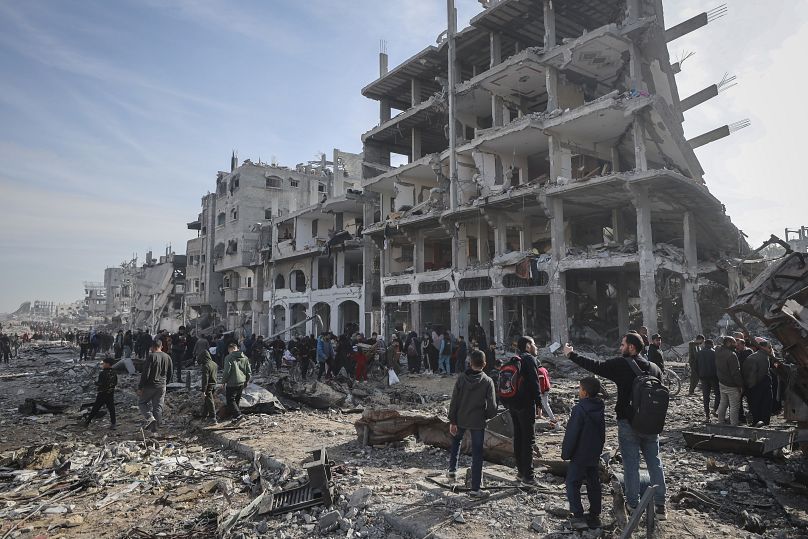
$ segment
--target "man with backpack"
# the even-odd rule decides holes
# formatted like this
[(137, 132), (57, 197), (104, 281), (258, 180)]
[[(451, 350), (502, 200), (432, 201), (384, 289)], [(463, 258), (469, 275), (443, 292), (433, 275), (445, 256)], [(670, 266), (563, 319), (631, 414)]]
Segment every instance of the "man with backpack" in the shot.
[(532, 337), (522, 335), (517, 342), (518, 356), (513, 357), (501, 367), (497, 381), (497, 393), (500, 400), (509, 410), (512, 421), (514, 436), (513, 441), (514, 457), (517, 467), (517, 479), (526, 485), (536, 485), (533, 469), (533, 448), (535, 441), (535, 420), (541, 409), (541, 393), (538, 376), (537, 347)]
[(634, 511), (639, 503), (640, 495), (640, 451), (644, 457), (652, 485), (657, 485), (654, 502), (656, 515), (659, 520), (665, 520), (667, 516), (665, 501), (666, 489), (663, 467), (659, 454), (659, 433), (663, 430), (668, 401), (668, 391), (661, 383), (661, 370), (643, 356), (644, 342), (639, 334), (630, 332), (623, 336), (620, 348), (622, 356), (604, 361), (590, 359), (576, 354), (568, 342), (563, 348), (562, 353), (577, 365), (595, 374), (613, 381), (617, 386), (616, 414), (618, 429), (618, 441), (624, 469), (626, 502), (629, 511)]

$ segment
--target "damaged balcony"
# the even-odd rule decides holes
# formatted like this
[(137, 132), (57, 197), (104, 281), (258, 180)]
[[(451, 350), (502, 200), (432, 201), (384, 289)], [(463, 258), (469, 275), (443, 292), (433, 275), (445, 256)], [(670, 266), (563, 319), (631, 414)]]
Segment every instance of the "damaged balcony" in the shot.
[[(448, 147), (448, 140), (444, 132), (444, 127), (447, 122), (447, 107), (445, 94), (441, 93), (432, 96), (425, 101), (410, 108), (362, 135), (363, 144), (373, 143), (382, 145), (389, 151), (409, 156), (411, 160), (419, 159), (422, 154), (440, 152)], [(420, 155), (412, 155), (414, 147)], [(415, 140), (412, 132), (415, 131)]]

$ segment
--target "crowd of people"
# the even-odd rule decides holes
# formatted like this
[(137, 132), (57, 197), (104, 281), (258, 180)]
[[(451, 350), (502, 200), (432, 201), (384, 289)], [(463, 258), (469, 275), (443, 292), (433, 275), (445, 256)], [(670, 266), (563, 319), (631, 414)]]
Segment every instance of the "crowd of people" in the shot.
[[(508, 354), (497, 356), (495, 343), (489, 343), (479, 324), (469, 328), (469, 340), (436, 327), (424, 334), (393, 332), (388, 342), (375, 332), (368, 339), (354, 327), (346, 327), (342, 334), (296, 335), (286, 340), (236, 331), (208, 337), (194, 335), (183, 326), (176, 332), (161, 331), (154, 335), (145, 330), (106, 332), (68, 332), (63, 336), (80, 345), (80, 359), (93, 359), (98, 352), (105, 354), (98, 378), (96, 401), (84, 420), (88, 426), (103, 406), (109, 410), (111, 428), (116, 428), (114, 394), (118, 379), (112, 367), (119, 359), (135, 357), (143, 361), (138, 388), (138, 407), (144, 418), (144, 429), (155, 433), (162, 423), (166, 386), (186, 368), (197, 366), (202, 374), (200, 408), (203, 422), (218, 423), (215, 392), (221, 387), (231, 420), (236, 423), (244, 419), (239, 404), (243, 391), (256, 371), (296, 367), (305, 380), (310, 376), (320, 380), (346, 376), (363, 382), (375, 368), (381, 374), (406, 372), (456, 376), (449, 409), (451, 444), (447, 476), (456, 477), (460, 446), (465, 432), (470, 432), (472, 455), (470, 496), (487, 497), (482, 485), (484, 425), (503, 407), (508, 410), (513, 427), (513, 448), (517, 480), (527, 486), (536, 485), (533, 463), (537, 419), (546, 416), (554, 429), (559, 423), (549, 404), (550, 376), (539, 360), (537, 343), (529, 335), (515, 338)], [(649, 408), (637, 387), (662, 387), (664, 364), (661, 335), (650, 335), (644, 326), (621, 337), (620, 355), (607, 361), (580, 356), (568, 342), (559, 351), (572, 362), (595, 375), (579, 380), (578, 401), (567, 418), (561, 458), (569, 461), (566, 484), (569, 507), (575, 526), (599, 528), (602, 507), (599, 464), (606, 436), (605, 407), (600, 377), (612, 381), (617, 387), (615, 406), (617, 440), (623, 461), (626, 513), (636, 510), (641, 497), (640, 464), (643, 459), (654, 489), (655, 515), (660, 519), (667, 518), (665, 473), (659, 450), (659, 434), (663, 431), (668, 397), (662, 410)], [(768, 339), (737, 333), (712, 340), (700, 335), (688, 344), (691, 396), (700, 384), (705, 421), (764, 426), (782, 409), (786, 371)], [(4, 355), (13, 341), (8, 335), (0, 335), (0, 354)], [(585, 513), (580, 490), (585, 483), (589, 510)]]

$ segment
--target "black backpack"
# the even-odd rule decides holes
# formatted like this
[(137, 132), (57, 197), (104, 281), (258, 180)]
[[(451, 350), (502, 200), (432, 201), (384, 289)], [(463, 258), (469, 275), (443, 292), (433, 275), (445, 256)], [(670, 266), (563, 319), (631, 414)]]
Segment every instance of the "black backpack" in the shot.
[(669, 389), (664, 386), (659, 378), (641, 370), (633, 358), (626, 358), (636, 376), (633, 382), (631, 404), (633, 412), (633, 416), (630, 422), (632, 427), (640, 434), (655, 435), (663, 432), (669, 401)]

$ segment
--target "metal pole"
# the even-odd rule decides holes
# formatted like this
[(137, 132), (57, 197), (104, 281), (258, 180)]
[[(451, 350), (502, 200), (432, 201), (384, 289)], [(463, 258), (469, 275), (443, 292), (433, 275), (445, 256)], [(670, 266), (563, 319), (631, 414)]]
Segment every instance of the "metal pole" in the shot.
[(458, 202), (456, 143), (456, 105), (455, 101), (456, 75), (455, 63), (456, 65), (455, 37), (457, 30), (457, 14), (454, 0), (447, 0), (448, 32), (447, 30), (448, 50), (448, 68), (449, 134), (450, 166), (450, 210), (456, 210)]
[(155, 308), (156, 295), (154, 293), (152, 296), (152, 310), (151, 314), (152, 320), (152, 334), (153, 336), (156, 332)]

